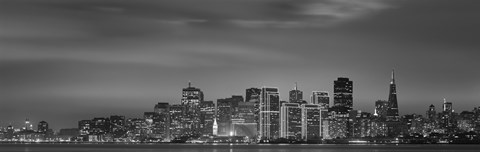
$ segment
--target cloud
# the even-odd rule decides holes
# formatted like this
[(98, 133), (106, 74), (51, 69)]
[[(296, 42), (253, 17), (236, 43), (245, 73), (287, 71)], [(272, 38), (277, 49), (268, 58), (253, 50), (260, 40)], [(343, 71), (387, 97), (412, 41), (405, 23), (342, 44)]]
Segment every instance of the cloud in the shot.
[(288, 8), (284, 10), (289, 13), (286, 17), (272, 15), (272, 18), (267, 20), (244, 19), (238, 20), (233, 20), (230, 22), (241, 27), (256, 28), (262, 27), (287, 28), (317, 27), (324, 27), (355, 20), (372, 15), (380, 11), (394, 7), (390, 0), (301, 0), (297, 1), (290, 1), (284, 2), (281, 6)]
[[(85, 60), (95, 62), (122, 62), (151, 64), (171, 67), (208, 66), (238, 66), (231, 61), (239, 60), (237, 63), (276, 63), (286, 59), (295, 59), (295, 53), (277, 50), (276, 46), (254, 45), (241, 36), (249, 37), (244, 28), (287, 28), (324, 27), (368, 16), (378, 11), (390, 8), (389, 0), (240, 0), (195, 0), (129, 1), (107, 0), (103, 1), (89, 0), (74, 0), (70, 1), (56, 0), (35, 1), (29, 0), (19, 2), (6, 0), (0, 7), (0, 20), (6, 23), (1, 25), (0, 40), (4, 47), (0, 60), (66, 59), (77, 60)], [(193, 41), (205, 40), (207, 45)]]

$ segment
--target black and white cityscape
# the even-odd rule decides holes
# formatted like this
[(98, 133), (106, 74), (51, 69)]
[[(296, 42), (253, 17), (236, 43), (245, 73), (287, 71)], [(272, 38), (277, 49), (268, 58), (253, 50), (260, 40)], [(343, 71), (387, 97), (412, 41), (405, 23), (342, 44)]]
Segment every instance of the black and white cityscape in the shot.
[(392, 70), (388, 96), (388, 100), (379, 100), (371, 103), (375, 108), (374, 112), (368, 112), (353, 108), (354, 82), (346, 77), (340, 77), (332, 82), (334, 92), (322, 91), (314, 91), (305, 95), (309, 98), (304, 98), (304, 93), (295, 82), (295, 88), (288, 92), (289, 101), (281, 101), (279, 88), (264, 86), (260, 88), (253, 87), (245, 90), (245, 95), (233, 95), (227, 98), (210, 101), (204, 100), (204, 93), (200, 88), (194, 87), (190, 81), (187, 87), (181, 90), (181, 102), (177, 104), (162, 102), (152, 105), (152, 111), (144, 112), (142, 118), (127, 118), (121, 115), (101, 116), (78, 121), (78, 128), (68, 128), (57, 131), (50, 130), (48, 122), (41, 121), (37, 124), (32, 124), (27, 117), (23, 127), (19, 128), (8, 126), (2, 129), (1, 136), (2, 141), (39, 142), (134, 142), (213, 143), (332, 143), (409, 143), (417, 144), (436, 143), (480, 143), (480, 107), (475, 107), (471, 110), (455, 112), (453, 108), (453, 103), (446, 100), (441, 101), (443, 106), (437, 109), (433, 104), (425, 108), (424, 115), (416, 114), (399, 115), (399, 105), (394, 71)]
[(480, 148), (480, 0), (155, 0), (0, 0), (0, 152), (21, 151), (49, 152), (54, 151), (153, 151), (157, 150), (191, 152), (201, 151), (230, 152), (260, 152), (283, 151), (313, 152), (322, 149), (335, 152), (354, 151), (438, 151), (474, 151)]

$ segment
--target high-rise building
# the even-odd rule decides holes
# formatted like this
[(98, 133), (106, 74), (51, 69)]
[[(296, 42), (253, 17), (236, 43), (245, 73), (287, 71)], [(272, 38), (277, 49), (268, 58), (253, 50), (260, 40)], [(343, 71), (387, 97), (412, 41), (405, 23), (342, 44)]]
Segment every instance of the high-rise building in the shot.
[(443, 112), (449, 113), (453, 113), (453, 109), (452, 102), (447, 102), (445, 98), (444, 100), (443, 107)]
[(267, 87), (263, 87), (261, 92), (260, 103), (259, 129), (259, 133), (260, 139), (266, 139), (268, 140), (275, 139), (279, 138), (280, 134), (279, 133), (280, 126), (279, 122), (280, 108), (279, 93), (278, 88)]
[(303, 99), (303, 92), (300, 90), (298, 90), (297, 83), (295, 83), (295, 88), (293, 90), (289, 91), (289, 102), (292, 103), (298, 103), (302, 101)]
[(125, 116), (113, 115), (111, 115), (109, 121), (110, 119), (110, 132), (115, 132), (119, 130), (123, 130), (125, 125)]
[(188, 87), (182, 89), (182, 97), (181, 101), (182, 105), (185, 105), (191, 107), (189, 108), (197, 106), (204, 100), (204, 96), (202, 91), (198, 88), (192, 87), (190, 82), (189, 81)]
[(154, 127), (155, 127), (154, 121), (158, 115), (154, 112), (144, 112), (145, 128), (144, 126), (143, 130), (145, 137), (152, 138), (161, 138), (157, 136), (158, 135), (154, 133), (155, 129)]
[(430, 121), (435, 121), (437, 118), (437, 113), (434, 105), (432, 103), (429, 107), (429, 108), (426, 112), (427, 119)]
[(349, 116), (350, 114), (350, 122), (352, 126), (350, 129), (352, 129), (348, 132), (351, 132), (351, 136), (357, 138), (365, 137), (370, 136), (371, 128), (370, 129), (371, 121), (371, 114), (366, 112), (362, 112), (359, 110), (351, 110)]
[(258, 132), (260, 128), (259, 124), (260, 100), (261, 93), (261, 89), (257, 88), (248, 88), (250, 89), (246, 89), (245, 103), (246, 102), (250, 102), (254, 103), (254, 123), (258, 124), (257, 125), (256, 129)]
[(197, 136), (201, 134), (202, 130), (200, 127), (200, 119), (199, 104), (204, 101), (204, 95), (202, 91), (198, 88), (192, 87), (190, 81), (189, 84), (187, 88), (183, 88), (182, 91), (182, 97), (181, 101), (182, 105), (186, 106), (186, 111), (184, 119), (185, 127), (189, 130), (183, 130), (189, 133), (186, 133), (192, 136)]
[(261, 89), (257, 88), (248, 88), (250, 89), (246, 89), (245, 103), (246, 102), (258, 102), (260, 101)]
[(242, 119), (244, 119), (245, 123), (256, 123), (255, 118), (255, 103), (251, 102), (240, 102), (238, 106), (238, 110), (236, 116), (235, 114), (235, 118)]
[(329, 133), (331, 138), (340, 138), (351, 137), (350, 129), (351, 131), (351, 125), (349, 122), (349, 114), (353, 107), (353, 82), (348, 79), (350, 78), (340, 77), (334, 82), (334, 106), (329, 109)]
[(375, 111), (374, 115), (377, 117), (381, 118), (381, 120), (386, 120), (387, 113), (388, 109), (388, 101), (382, 100), (377, 100), (375, 103)]
[(335, 81), (334, 82), (334, 106), (341, 107), (345, 107), (346, 110), (350, 111), (353, 107), (353, 82), (349, 80), (349, 78), (340, 77)]
[(232, 111), (232, 116), (234, 117), (238, 117), (236, 116), (238, 112), (239, 103), (245, 102), (244, 101), (244, 100), (243, 96), (239, 95), (232, 95), (232, 97), (231, 98), (227, 98), (227, 100), (230, 100), (232, 107), (231, 105)]
[(153, 127), (154, 128), (153, 133), (155, 134), (160, 138), (164, 139), (165, 141), (169, 141), (170, 139), (169, 134), (170, 136), (170, 106), (168, 102), (160, 102), (155, 105), (154, 110)]
[(345, 138), (349, 136), (348, 132), (349, 126), (349, 113), (346, 113), (342, 110), (336, 109), (340, 107), (333, 106), (335, 107), (333, 107), (329, 109), (328, 128), (328, 132), (329, 134), (328, 138), (333, 138), (331, 139), (340, 138)]
[(255, 103), (253, 102), (240, 102), (238, 105), (238, 109), (232, 120), (232, 126), (233, 134), (236, 136), (246, 136), (253, 139), (253, 138), (257, 136), (258, 131), (257, 126), (258, 128), (255, 118)]
[(24, 130), (33, 130), (33, 125), (31, 124), (29, 119), (27, 118), (26, 117), (25, 123)]
[(80, 135), (89, 135), (91, 131), (92, 125), (93, 127), (93, 122), (90, 120), (82, 120), (78, 122), (78, 128), (80, 131)]
[(311, 100), (311, 104), (315, 104), (319, 105), (324, 108), (328, 109), (329, 108), (329, 104), (330, 100), (329, 93), (326, 91), (313, 91), (312, 93)]
[(14, 127), (12, 125), (8, 125), (10, 126), (7, 126), (6, 133), (5, 137), (7, 137), (5, 138), (9, 140), (13, 139), (14, 135)]
[(455, 122), (454, 115), (453, 107), (452, 102), (447, 102), (445, 98), (443, 104), (443, 111), (441, 117), (441, 124), (442, 128), (447, 129), (449, 131), (453, 131), (455, 125), (454, 122)]
[(475, 113), (470, 111), (462, 111), (458, 117), (456, 119), (456, 128), (462, 132), (466, 132), (475, 131)]
[(301, 104), (302, 114), (302, 135), (304, 140), (307, 141), (319, 141), (322, 137), (322, 132), (321, 117), (321, 109), (320, 105), (312, 104), (303, 104), (302, 106)]
[(39, 122), (39, 123), (37, 128), (38, 132), (43, 133), (47, 133), (47, 132), (49, 128), (49, 126), (47, 122), (46, 121), (43, 121)]
[(387, 121), (395, 121), (393, 122), (399, 121), (399, 117), (398, 106), (397, 97), (396, 86), (395, 81), (394, 72), (392, 69), (392, 75), (390, 84), (390, 88), (388, 102), (387, 118), (386, 116)]
[(175, 104), (170, 106), (170, 139), (179, 138), (185, 134), (184, 129), (185, 127), (184, 122), (186, 110), (186, 106), (182, 105)]
[(387, 131), (387, 136), (392, 137), (396, 137), (400, 135), (402, 131), (402, 123), (401, 125), (398, 107), (397, 96), (395, 78), (394, 71), (392, 70), (391, 80), (390, 85), (389, 92), (388, 105), (386, 117)]
[(232, 120), (233, 112), (233, 104), (231, 98), (228, 98), (224, 99), (218, 99), (217, 102), (217, 114), (218, 122), (217, 120), (218, 126), (218, 135), (221, 136), (226, 136), (230, 135), (231, 129)]
[(207, 135), (213, 135), (212, 129), (215, 119), (215, 105), (213, 101), (205, 101), (201, 103), (200, 104), (200, 127), (203, 131), (202, 130), (202, 135), (206, 136)]
[(96, 118), (92, 119), (92, 123), (90, 125), (91, 129), (91, 133), (98, 135), (105, 134), (105, 133), (109, 133), (110, 129), (110, 122), (109, 118), (105, 118), (99, 117), (100, 118)]
[(299, 104), (300, 103), (283, 103), (281, 107), (280, 114), (280, 137), (289, 139), (298, 140), (302, 139), (302, 109)]

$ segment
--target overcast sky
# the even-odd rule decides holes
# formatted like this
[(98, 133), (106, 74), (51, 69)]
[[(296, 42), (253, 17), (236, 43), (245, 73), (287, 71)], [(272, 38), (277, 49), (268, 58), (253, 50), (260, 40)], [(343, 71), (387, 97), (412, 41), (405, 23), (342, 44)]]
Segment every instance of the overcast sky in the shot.
[(12, 123), (19, 126), (27, 116), (35, 124), (42, 120), (46, 121), (55, 129), (76, 127), (79, 120), (112, 115), (124, 115), (128, 117), (142, 117), (144, 111), (153, 111), (153, 106), (158, 102), (180, 103), (181, 89), (187, 86), (189, 80), (204, 91), (206, 100), (214, 100), (235, 95), (245, 95), (245, 88), (270, 86), (279, 88), (282, 100), (288, 100), (287, 94), (297, 81), (300, 89), (304, 91), (304, 98), (309, 99), (312, 90), (333, 92), (333, 81), (339, 76), (351, 78), (354, 85), (354, 108), (373, 113), (374, 102), (380, 99), (387, 100), (391, 69), (395, 69), (400, 114), (424, 114), (430, 104), (434, 104), (439, 112), (444, 98), (452, 102), (456, 113), (480, 106), (480, 27), (480, 1), (476, 0), (245, 0), (26, 0), (0, 0), (0, 127)]

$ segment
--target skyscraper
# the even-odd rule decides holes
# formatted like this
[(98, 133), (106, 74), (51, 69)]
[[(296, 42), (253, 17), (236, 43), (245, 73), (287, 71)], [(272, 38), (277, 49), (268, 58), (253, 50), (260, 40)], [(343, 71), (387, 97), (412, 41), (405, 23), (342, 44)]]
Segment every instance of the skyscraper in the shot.
[(259, 127), (260, 125), (259, 134), (260, 138), (269, 140), (272, 139), (276, 139), (280, 136), (279, 131), (280, 127), (279, 120), (280, 108), (279, 93), (277, 88), (265, 87), (263, 87), (261, 93), (260, 102), (260, 106)]
[[(261, 89), (257, 88), (248, 88), (250, 89), (246, 89), (245, 103), (246, 102), (250, 102), (254, 103), (254, 110), (253, 108), (254, 114), (254, 123), (260, 124), (259, 123), (259, 119), (260, 105), (260, 101)], [(257, 131), (259, 130), (259, 126), (257, 124)]]
[(329, 99), (330, 101), (329, 93), (326, 91), (313, 91), (312, 93), (311, 100), (311, 104), (315, 104), (319, 105), (324, 108), (329, 108)]
[(200, 127), (200, 119), (199, 104), (204, 101), (204, 95), (202, 91), (198, 88), (192, 87), (190, 81), (189, 84), (187, 88), (183, 88), (182, 91), (182, 97), (181, 101), (182, 105), (186, 106), (186, 113), (184, 121), (185, 127), (189, 129), (184, 131), (186, 131), (191, 135), (196, 136), (200, 135), (202, 131)]
[(246, 102), (259, 102), (260, 100), (261, 89), (257, 88), (248, 88), (250, 89), (246, 89), (245, 103)]
[(329, 116), (330, 116), (328, 124), (329, 129), (329, 136), (332, 138), (341, 138), (350, 137), (351, 124), (349, 122), (349, 114), (353, 107), (353, 82), (348, 79), (350, 78), (339, 77), (334, 83), (334, 105), (329, 110)]
[(25, 130), (33, 130), (32, 124), (30, 122), (28, 118), (26, 118), (25, 123), (24, 131)]
[(115, 134), (117, 131), (122, 130), (124, 129), (125, 123), (125, 116), (111, 115), (109, 121), (110, 119), (110, 131), (108, 131)]
[(375, 111), (374, 115), (380, 118), (381, 118), (381, 120), (385, 121), (386, 119), (389, 103), (388, 105), (388, 101), (382, 100), (377, 100), (375, 103)]
[(257, 136), (258, 130), (257, 132), (258, 128), (255, 118), (255, 103), (251, 102), (240, 102), (238, 106), (238, 110), (234, 116), (232, 120), (232, 129), (235, 136), (246, 136), (253, 139)]
[(177, 138), (178, 138), (184, 135), (185, 134), (184, 129), (185, 127), (183, 122), (185, 118), (186, 108), (184, 105), (180, 105), (176, 104), (170, 106), (170, 139)]
[(42, 133), (46, 133), (48, 131), (49, 127), (47, 122), (43, 121), (42, 121), (40, 122), (39, 122), (37, 130), (38, 130), (38, 132)]
[(153, 120), (154, 126), (154, 130), (153, 132), (163, 139), (164, 139), (167, 141), (171, 140), (170, 139), (169, 137), (170, 133), (170, 106), (168, 102), (160, 102), (155, 105), (154, 110), (155, 115)]
[(429, 107), (429, 108), (426, 113), (427, 119), (430, 121), (435, 121), (437, 117), (437, 113), (434, 105), (432, 103)]
[(205, 101), (201, 103), (200, 104), (200, 123), (202, 130), (203, 130), (202, 135), (213, 135), (212, 129), (215, 119), (215, 105), (213, 101)]
[(302, 106), (301, 104), (302, 110), (302, 135), (304, 140), (307, 141), (319, 141), (322, 137), (321, 113), (321, 109), (320, 105), (312, 104), (303, 104)]
[(350, 78), (346, 78), (340, 77), (335, 81), (334, 82), (334, 106), (339, 107), (345, 108), (348, 112), (349, 111), (353, 108), (353, 82), (348, 79)]
[(387, 119), (387, 121), (399, 121), (398, 106), (397, 99), (396, 86), (395, 81), (394, 72), (392, 69), (392, 75), (390, 84), (390, 88), (388, 102)]
[(443, 108), (443, 112), (449, 113), (453, 113), (453, 109), (452, 102), (447, 102), (445, 98), (444, 97)]
[(454, 127), (454, 123), (455, 121), (453, 117), (454, 116), (453, 112), (453, 107), (452, 102), (447, 102), (446, 99), (444, 99), (443, 104), (443, 111), (441, 117), (441, 122), (442, 128), (446, 129), (450, 131), (452, 131)]
[(230, 135), (231, 129), (232, 118), (233, 112), (232, 103), (233, 105), (231, 98), (226, 98), (228, 99), (217, 99), (217, 116), (218, 122), (217, 120), (218, 126), (218, 135), (222, 136), (226, 136)]
[(298, 91), (297, 83), (295, 83), (295, 88), (293, 90), (289, 91), (289, 102), (292, 103), (298, 103), (303, 100), (303, 92), (299, 90)]
[(281, 107), (280, 114), (280, 136), (283, 138), (292, 139), (297, 140), (302, 139), (302, 110), (299, 104), (300, 103), (283, 103)]
[(90, 134), (93, 124), (94, 123), (90, 120), (82, 120), (78, 122), (78, 128), (80, 131), (80, 135), (86, 135)]
[(190, 82), (189, 81), (188, 87), (182, 89), (182, 97), (181, 101), (182, 105), (185, 105), (190, 108), (186, 110), (195, 110), (194, 108), (200, 104), (204, 99), (204, 96), (202, 91), (198, 88), (192, 87)]

